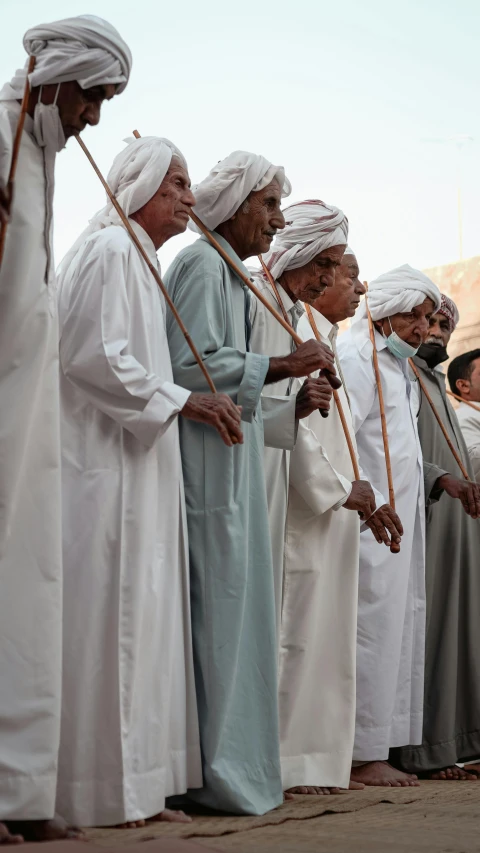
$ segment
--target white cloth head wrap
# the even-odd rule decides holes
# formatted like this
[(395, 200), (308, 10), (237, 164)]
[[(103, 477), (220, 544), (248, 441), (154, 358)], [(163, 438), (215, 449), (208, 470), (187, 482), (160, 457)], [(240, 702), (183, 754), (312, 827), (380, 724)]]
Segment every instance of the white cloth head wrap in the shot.
[[(257, 192), (263, 189), (277, 177), (282, 189), (282, 198), (291, 194), (291, 183), (285, 176), (284, 168), (272, 164), (262, 156), (243, 151), (235, 151), (216, 165), (202, 182), (191, 187), (196, 199), (194, 211), (206, 226), (211, 230), (232, 217), (251, 192)], [(197, 228), (192, 222), (189, 227), (197, 232)]]
[[(41, 85), (67, 82), (75, 80), (84, 89), (100, 85), (116, 84), (118, 94), (125, 89), (130, 75), (132, 57), (129, 48), (118, 32), (109, 22), (92, 15), (83, 15), (45, 24), (39, 25), (28, 30), (24, 36), (23, 43), (27, 54), (36, 56), (35, 68), (29, 79), (32, 87)], [(27, 61), (25, 67), (17, 71), (10, 83), (5, 84), (0, 93), (0, 100), (22, 99), (26, 77)]]
[[(437, 286), (423, 273), (405, 264), (383, 275), (369, 283), (367, 297), (371, 316), (374, 321), (386, 318), (398, 313), (407, 313), (424, 302), (427, 297), (433, 300), (437, 312), (441, 304), (441, 295)], [(363, 300), (352, 321), (352, 326), (366, 319), (366, 308)]]
[[(128, 216), (142, 208), (155, 194), (165, 178), (173, 156), (178, 157), (186, 169), (187, 165), (181, 152), (172, 142), (164, 138), (145, 136), (139, 139), (127, 139), (128, 145), (115, 158), (107, 177), (107, 182), (124, 213)], [(58, 276), (65, 274), (72, 260), (89, 235), (111, 225), (119, 225), (121, 220), (112, 203), (107, 197), (107, 204), (90, 220), (88, 225), (64, 257), (58, 269)]]
[(351, 247), (347, 245), (346, 250), (345, 248), (344, 256), (350, 255), (354, 257), (356, 257), (356, 253), (355, 252)]
[(319, 200), (307, 200), (290, 206), (283, 211), (287, 226), (277, 234), (270, 250), (263, 258), (274, 279), (278, 279), (286, 269), (297, 269), (309, 263), (324, 250), (334, 246), (347, 244), (348, 230), (348, 220), (342, 211)]

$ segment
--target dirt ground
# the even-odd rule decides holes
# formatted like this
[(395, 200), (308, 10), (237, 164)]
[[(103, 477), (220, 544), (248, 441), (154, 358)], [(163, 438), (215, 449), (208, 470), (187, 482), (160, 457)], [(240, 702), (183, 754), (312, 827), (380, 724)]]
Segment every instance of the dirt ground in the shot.
[[(323, 797), (298, 796), (278, 809), (260, 818), (218, 816), (196, 816), (191, 824), (149, 823), (145, 828), (133, 830), (99, 829), (87, 831), (87, 839), (92, 845), (89, 850), (105, 853), (109, 850), (130, 853), (204, 853), (205, 850), (274, 853), (419, 853), (432, 850), (436, 853), (480, 853), (480, 782), (445, 782), (422, 782), (418, 788), (398, 789), (370, 788), (363, 791)], [(76, 842), (65, 845), (65, 853), (81, 853)], [(54, 853), (63, 853), (58, 843)], [(48, 850), (43, 844), (42, 853)]]

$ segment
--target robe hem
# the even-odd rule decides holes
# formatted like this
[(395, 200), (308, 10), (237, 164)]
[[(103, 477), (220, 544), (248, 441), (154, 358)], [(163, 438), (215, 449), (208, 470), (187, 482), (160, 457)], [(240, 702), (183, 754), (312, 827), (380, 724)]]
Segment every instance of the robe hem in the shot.
[(57, 775), (53, 774), (31, 777), (13, 775), (8, 777), (0, 776), (0, 820), (51, 820), (54, 816), (55, 810)]
[(351, 774), (352, 749), (329, 753), (303, 754), (281, 758), (282, 776), (282, 786), (284, 790), (294, 787), (306, 785), (311, 786), (348, 788)]
[(396, 757), (400, 766), (411, 772), (425, 772), (434, 771), (444, 767), (451, 766), (458, 762), (462, 763), (474, 760), (480, 756), (480, 729), (472, 732), (458, 734), (452, 740), (434, 744), (423, 744), (417, 747), (406, 746), (399, 749)]

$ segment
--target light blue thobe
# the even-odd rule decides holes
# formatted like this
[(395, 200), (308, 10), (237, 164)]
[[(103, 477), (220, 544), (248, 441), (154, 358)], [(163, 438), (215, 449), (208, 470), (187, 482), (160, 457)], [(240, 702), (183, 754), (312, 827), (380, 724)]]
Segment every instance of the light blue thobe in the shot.
[[(262, 814), (282, 803), (278, 724), (274, 587), (263, 457), (264, 433), (260, 397), (269, 364), (268, 356), (248, 352), (249, 324), (249, 295), (241, 282), (204, 237), (178, 254), (164, 279), (168, 290), (219, 392), (227, 392), (242, 409), (244, 444), (228, 449), (214, 429), (180, 417), (180, 431), (187, 511), (190, 553), (193, 635), (204, 779), (204, 788), (192, 794), (198, 802), (210, 807), (240, 814)], [(171, 313), (166, 324), (175, 383), (193, 391), (208, 391), (207, 384)], [(215, 233), (217, 239), (248, 277), (249, 273), (228, 243)]]

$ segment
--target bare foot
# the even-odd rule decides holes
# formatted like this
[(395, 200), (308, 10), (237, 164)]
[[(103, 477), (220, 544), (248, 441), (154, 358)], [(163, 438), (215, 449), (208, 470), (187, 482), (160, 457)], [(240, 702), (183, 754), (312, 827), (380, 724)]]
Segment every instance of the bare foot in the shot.
[(341, 789), (333, 787), (304, 786), (296, 786), (287, 790), (285, 794), (313, 795), (324, 795), (337, 794), (341, 792)]
[(53, 819), (49, 820), (15, 821), (8, 821), (7, 826), (11, 833), (21, 835), (25, 841), (34, 841), (39, 842), (54, 841), (64, 839), (74, 839), (83, 837), (83, 833), (79, 828), (68, 825), (64, 819), (57, 815)]
[(356, 767), (352, 767), (351, 776), (352, 781), (360, 782), (368, 786), (376, 786), (399, 787), (417, 786), (419, 783), (416, 775), (405, 773), (394, 768), (386, 761), (373, 761)]
[(476, 774), (468, 772), (468, 770), (459, 767), (455, 765), (452, 765), (437, 771), (433, 771), (425, 775), (425, 778), (432, 780), (446, 780), (477, 781), (478, 777)]
[(349, 785), (349, 790), (364, 790), (365, 788), (365, 784), (361, 782), (355, 781), (351, 779)]
[(20, 835), (14, 835), (10, 834), (9, 830), (4, 823), (0, 823), (0, 845), (15, 844), (23, 843), (24, 838)]
[(117, 828), (124, 829), (130, 829), (141, 828), (145, 826), (147, 822), (143, 819), (139, 819), (141, 820), (127, 822), (119, 825), (118, 824)]
[(287, 801), (291, 801), (295, 799), (294, 795), (293, 794), (288, 792), (284, 792), (283, 795), (284, 802)]
[(164, 810), (154, 817), (150, 818), (150, 820), (155, 821), (164, 821), (171, 822), (188, 823), (192, 822), (192, 818), (185, 813), (184, 811), (165, 808)]
[(478, 777), (480, 776), (480, 764), (475, 763), (475, 764), (464, 765), (464, 770), (470, 774), (472, 774)]

